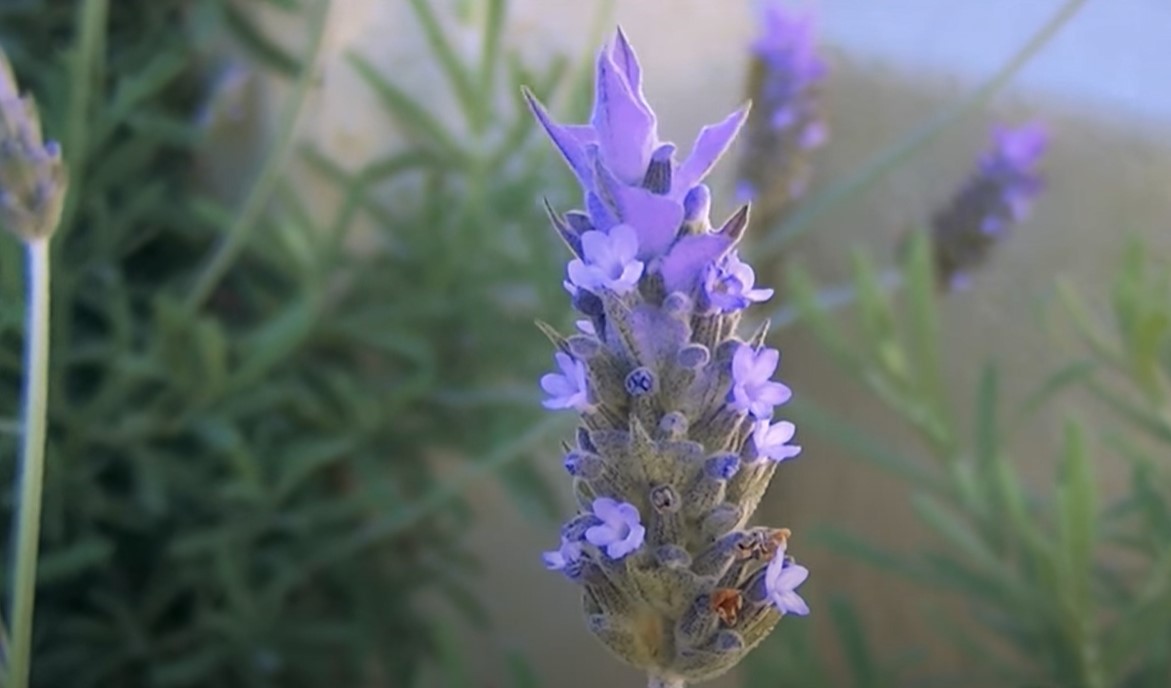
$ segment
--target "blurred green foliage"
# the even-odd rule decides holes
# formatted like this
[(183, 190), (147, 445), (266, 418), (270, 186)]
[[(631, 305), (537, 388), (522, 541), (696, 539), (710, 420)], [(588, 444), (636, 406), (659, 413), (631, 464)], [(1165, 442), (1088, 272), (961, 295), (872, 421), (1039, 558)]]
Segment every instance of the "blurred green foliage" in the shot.
[[(549, 156), (527, 154), (533, 128), (518, 95), (523, 82), (547, 99), (568, 80), (566, 58), (536, 72), (500, 42), (506, 3), (484, 2), (479, 60), (471, 67), (455, 56), (433, 2), (410, 3), (466, 120), (456, 132), (360, 55), (351, 60), (410, 144), (356, 171), (314, 149), (295, 150), (290, 133), (312, 72), (310, 56), (291, 54), (262, 30), (251, 9), (289, 14), (317, 44), (326, 6), (310, 0), (240, 3), (223, 0), (20, 0), (0, 5), (0, 37), (25, 87), (39, 98), (49, 135), (61, 139), (73, 180), (66, 218), (54, 246), (54, 330), (48, 464), (33, 677), (37, 686), (409, 686), (430, 661), (453, 665), (449, 623), (417, 605), (417, 592), (432, 589), (479, 629), (489, 622), (469, 582), (478, 568), (462, 542), (472, 516), (456, 490), (443, 488), (431, 466), (434, 455), (507, 457), (500, 479), (526, 510), (547, 515), (554, 505), (531, 463), (511, 460), (540, 444), (532, 380), (547, 364), (547, 348), (531, 322), (562, 319), (559, 246), (538, 205), (542, 194), (569, 193), (551, 182)], [(195, 115), (209, 98), (207, 48), (223, 35), (248, 48), (249, 68), (297, 80), (257, 179), (238, 208), (226, 206), (201, 188), (193, 168), (207, 137)], [(0, 246), (0, 416), (14, 432), (21, 375), (21, 261), (15, 241)], [(344, 199), (328, 222), (281, 178), (286, 161), (303, 160)], [(347, 251), (346, 240), (366, 222), (375, 250)], [(529, 679), (521, 659), (509, 654), (520, 686)], [(3, 479), (12, 481), (10, 442), (5, 442)], [(2, 528), (13, 509), (6, 490)]]
[[(936, 535), (936, 544), (911, 552), (890, 551), (841, 529), (822, 529), (813, 539), (850, 559), (907, 580), (921, 588), (948, 592), (963, 602), (963, 618), (937, 609), (932, 615), (941, 639), (965, 657), (962, 675), (925, 673), (915, 661), (880, 667), (864, 640), (878, 629), (862, 630), (842, 599), (830, 606), (832, 646), (819, 648), (778, 638), (750, 660), (745, 686), (785, 685), (783, 676), (803, 675), (802, 686), (966, 685), (1157, 688), (1171, 684), (1171, 465), (1167, 461), (1171, 444), (1171, 262), (1150, 255), (1136, 242), (1125, 251), (1110, 298), (1112, 322), (1100, 323), (1070, 285), (1061, 284), (1064, 321), (1072, 323), (1082, 350), (1037, 382), (1035, 392), (1017, 407), (1007, 407), (999, 395), (999, 370), (985, 364), (967, 415), (951, 405), (942, 381), (946, 355), (940, 349), (937, 301), (926, 235), (919, 234), (901, 271), (903, 294), (896, 298), (861, 251), (855, 257), (853, 333), (849, 338), (829, 316), (807, 271), (793, 266), (789, 285), (802, 323), (808, 325), (835, 359), (916, 433), (926, 458), (910, 456), (890, 441), (804, 398), (793, 403), (798, 423), (906, 482), (917, 517)], [(1041, 411), (1080, 389), (1102, 409), (1066, 420), (1051, 487), (1037, 492), (1023, 483), (1011, 439)], [(1110, 461), (1130, 466), (1131, 488), (1116, 502), (1106, 503), (1095, 479), (1095, 463)], [(825, 657), (836, 652), (845, 662), (828, 669)], [(1070, 340), (1068, 333), (1053, 333), (1055, 348)]]

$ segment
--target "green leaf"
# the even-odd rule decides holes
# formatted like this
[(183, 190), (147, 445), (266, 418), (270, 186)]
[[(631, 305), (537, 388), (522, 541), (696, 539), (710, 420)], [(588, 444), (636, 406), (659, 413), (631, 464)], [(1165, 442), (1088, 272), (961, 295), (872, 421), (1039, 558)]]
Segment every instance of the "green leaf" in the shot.
[(939, 326), (937, 321), (936, 286), (937, 281), (932, 257), (930, 241), (926, 232), (914, 232), (910, 241), (907, 274), (907, 292), (910, 303), (909, 354), (916, 368), (916, 377), (922, 400), (931, 408), (937, 410), (933, 415), (937, 416), (944, 410), (946, 401), (940, 377), (942, 370), (939, 354)]
[(508, 674), (511, 680), (511, 685), (515, 688), (540, 688), (540, 681), (530, 663), (521, 652), (513, 649), (506, 649), (505, 658)]
[(286, 499), (316, 473), (346, 458), (358, 445), (357, 436), (345, 436), (343, 437), (326, 437), (303, 440), (297, 444), (281, 458), (278, 477), (273, 492), (273, 499), (279, 502)]
[(224, 14), (225, 25), (253, 56), (269, 67), (290, 78), (294, 77), (301, 71), (301, 64), (299, 60), (270, 38), (262, 31), (242, 7), (234, 3), (218, 3)]
[(881, 469), (905, 480), (919, 488), (938, 491), (942, 487), (937, 477), (926, 470), (918, 463), (899, 451), (890, 448), (883, 440), (816, 405), (806, 397), (794, 399), (789, 405), (790, 411), (799, 427), (807, 428), (848, 451), (849, 455), (863, 457)]
[(992, 465), (1000, 451), (1000, 439), (997, 415), (999, 396), (999, 379), (996, 367), (989, 363), (984, 366), (981, 376), (977, 395), (974, 445), (978, 464), (987, 472), (987, 468)]
[(39, 557), (37, 576), (39, 585), (45, 586), (63, 582), (92, 569), (97, 569), (106, 565), (113, 553), (113, 544), (106, 538), (99, 536), (91, 536), (77, 539), (64, 548), (51, 550), (44, 553)]
[(449, 162), (455, 163), (465, 158), (455, 138), (443, 126), (440, 122), (403, 91), (381, 76), (377, 69), (362, 56), (356, 53), (349, 56), (350, 61), (363, 79), (375, 92), (388, 114), (415, 139)]
[(1063, 571), (1071, 596), (1070, 601), (1084, 618), (1090, 613), (1090, 579), (1093, 567), (1093, 548), (1096, 537), (1095, 529), (1096, 513), (1096, 492), (1083, 431), (1078, 423), (1070, 421), (1066, 423), (1064, 457), (1058, 487), (1059, 529), (1064, 561)]
[(853, 685), (857, 688), (876, 688), (883, 685), (878, 669), (867, 639), (867, 635), (854, 609), (846, 599), (839, 595), (835, 595), (830, 600), (829, 612), (835, 627), (837, 637), (841, 643), (844, 657), (853, 679)]
[(481, 131), (486, 123), (485, 99), (480, 98), (481, 93), (474, 87), (470, 71), (457, 56), (431, 8), (433, 4), (425, 0), (409, 0), (429, 45), (459, 102), (467, 120), (475, 131)]
[(1080, 360), (1065, 364), (1047, 376), (1042, 384), (1028, 396), (1013, 415), (1013, 426), (1009, 433), (1014, 434), (1018, 430), (1027, 426), (1035, 416), (1037, 412), (1064, 390), (1094, 374), (1099, 368), (1099, 363), (1093, 360)]

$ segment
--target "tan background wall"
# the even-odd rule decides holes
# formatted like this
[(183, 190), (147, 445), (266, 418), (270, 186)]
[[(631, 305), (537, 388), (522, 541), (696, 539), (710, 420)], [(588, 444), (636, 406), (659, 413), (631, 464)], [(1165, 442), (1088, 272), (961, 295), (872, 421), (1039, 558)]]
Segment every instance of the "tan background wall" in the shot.
[[(993, 355), (1005, 367), (1004, 389), (1009, 398), (1019, 398), (1064, 356), (1037, 326), (1037, 306), (1056, 273), (1070, 275), (1086, 292), (1102, 294), (1125, 232), (1142, 232), (1163, 252), (1171, 248), (1171, 124), (1148, 112), (1128, 112), (1121, 101), (1083, 100), (1070, 90), (1047, 89), (1045, 79), (1033, 75), (1034, 90), (999, 99), (994, 110), (962, 125), (850, 206), (825, 216), (816, 234), (799, 247), (812, 271), (827, 280), (841, 274), (848, 246), (863, 241), (884, 256), (903, 227), (921, 218), (963, 178), (993, 116), (1042, 116), (1055, 130), (1049, 167), (1050, 187), (1033, 220), (1016, 235), (969, 293), (948, 298), (944, 315), (949, 380), (956, 402), (966, 407), (980, 362)], [(798, 534), (794, 547), (814, 572), (808, 588), (816, 614), (829, 592), (845, 592), (860, 601), (881, 649), (891, 650), (924, 642), (941, 663), (948, 660), (919, 619), (928, 597), (815, 547), (801, 547), (800, 532), (824, 522), (846, 526), (900, 551), (922, 543), (925, 535), (912, 519), (903, 487), (807, 432), (804, 456), (780, 472), (759, 519), (791, 526)], [(639, 677), (611, 660), (581, 627), (576, 590), (539, 566), (538, 553), (554, 540), (551, 525), (524, 522), (494, 485), (487, 484), (472, 495), (482, 511), (482, 527), (469, 538), (487, 563), (479, 587), (499, 621), (496, 643), (522, 648), (534, 661), (545, 685), (569, 688), (640, 685)], [(719, 118), (740, 100), (743, 49), (753, 32), (749, 3), (706, 0), (621, 0), (615, 12), (642, 57), (648, 96), (659, 114), (663, 136), (686, 144), (700, 125)], [(356, 165), (395, 146), (396, 136), (344, 61), (345, 50), (358, 49), (419, 95), (434, 87), (426, 56), (404, 1), (336, 0), (322, 61), (322, 77), (301, 127), (304, 136)], [(926, 79), (909, 76), (906, 68), (881, 67), (881, 46), (856, 46), (857, 26), (832, 27), (848, 43), (834, 48), (834, 73), (828, 89), (833, 144), (819, 158), (818, 186), (841, 175), (965, 90), (966, 78), (948, 78), (947, 65), (934, 60), (922, 67), (935, 75)], [(784, 377), (796, 391), (871, 427), (889, 430), (894, 419), (828, 363), (809, 336), (789, 330), (777, 337), (784, 351)], [(506, 36), (537, 56), (554, 47), (581, 49), (590, 15), (601, 4), (576, 0), (518, 0)], [(1058, 425), (1051, 416), (1027, 431), (1015, 448), (1022, 468), (1037, 485), (1044, 485)], [(926, 11), (941, 22), (939, 31), (975, 31), (930, 2), (873, 2), (912, 21)], [(996, 14), (991, 24), (995, 46), (1015, 44), (1028, 31)], [(1098, 463), (1099, 476), (1107, 489), (1119, 486), (1123, 474), (1106, 460)], [(483, 653), (480, 686), (497, 685), (500, 669)], [(260, 84), (269, 111), (287, 92), (279, 85)], [(1062, 60), (1090, 60), (1089, 51), (1065, 44)], [(1157, 82), (1155, 63), (1147, 76), (1129, 71), (1113, 78)], [(947, 39), (932, 35), (934, 53), (947, 54)], [(979, 60), (956, 73), (988, 73)], [(437, 91), (429, 99), (442, 104), (449, 96)], [(329, 197), (309, 187), (325, 206)], [(846, 7), (826, 0), (827, 9)]]

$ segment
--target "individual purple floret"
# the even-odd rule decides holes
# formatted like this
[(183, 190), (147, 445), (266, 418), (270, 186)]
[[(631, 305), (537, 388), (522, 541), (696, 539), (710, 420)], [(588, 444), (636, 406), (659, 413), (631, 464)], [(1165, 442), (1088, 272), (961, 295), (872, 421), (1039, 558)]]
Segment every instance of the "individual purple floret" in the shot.
[(551, 570), (564, 571), (570, 571), (580, 563), (582, 556), (582, 547), (581, 543), (563, 539), (559, 549), (543, 553), (542, 558), (547, 568)]
[(797, 456), (801, 451), (801, 447), (789, 444), (795, 436), (796, 426), (788, 421), (780, 421), (773, 423), (768, 420), (761, 420), (756, 422), (753, 430), (752, 441), (758, 455), (779, 462)]
[(589, 406), (588, 391), (586, 376), (586, 368), (583, 363), (562, 352), (557, 352), (554, 357), (562, 373), (548, 373), (540, 379), (541, 388), (551, 396), (542, 403), (546, 409), (564, 409), (571, 408), (581, 411)]
[(1047, 148), (1048, 138), (1044, 128), (1035, 123), (1014, 129), (1001, 126), (993, 128), (991, 147), (979, 158), (976, 172), (949, 204), (934, 216), (932, 222), (933, 251), (939, 283), (946, 289), (959, 289), (969, 282), (971, 271), (986, 261), (996, 243), (1006, 237), (1013, 225), (1025, 219), (1033, 201), (1044, 187), (1038, 167)]
[(605, 287), (617, 293), (625, 293), (635, 288), (644, 271), (644, 264), (635, 258), (638, 251), (638, 240), (634, 230), (626, 225), (618, 225), (610, 230), (609, 234), (598, 231), (588, 231), (581, 236), (583, 259), (575, 259), (568, 264), (568, 277), (574, 286), (592, 291)]
[(737, 349), (732, 360), (732, 387), (729, 393), (729, 401), (733, 408), (745, 412), (758, 419), (767, 419), (772, 417), (774, 407), (786, 403), (791, 396), (791, 391), (786, 385), (771, 380), (779, 364), (780, 351), (766, 347), (757, 351), (745, 344)]
[(786, 8), (779, 0), (767, 0), (764, 5), (760, 23), (761, 33), (750, 49), (752, 58), (748, 90), (756, 106), (746, 126), (746, 142), (736, 184), (737, 194), (741, 202), (753, 201), (767, 224), (792, 200), (803, 194), (810, 176), (809, 153), (828, 141), (829, 129), (821, 115), (819, 91), (827, 70), (824, 60), (818, 55), (815, 42), (816, 34), (813, 16)]
[(808, 577), (809, 573), (808, 569), (791, 561), (785, 553), (785, 548), (780, 547), (775, 554), (767, 569), (765, 583), (770, 602), (783, 614), (807, 615), (810, 611), (806, 601), (795, 591)]
[(704, 296), (711, 307), (722, 312), (732, 312), (745, 309), (752, 304), (766, 301), (773, 296), (775, 290), (754, 288), (755, 274), (750, 266), (739, 259), (737, 254), (734, 250), (720, 262), (709, 267), (704, 276)]
[(621, 559), (642, 546), (646, 532), (645, 528), (640, 522), (640, 516), (637, 508), (630, 503), (620, 503), (608, 498), (597, 498), (593, 504), (593, 513), (602, 523), (590, 528), (585, 532), (585, 539), (591, 544), (604, 549), (606, 555), (612, 559)]
[(736, 251), (748, 225), (748, 207), (739, 208), (719, 229), (710, 224), (711, 191), (702, 181), (740, 128), (746, 108), (703, 130), (683, 163), (675, 162), (675, 145), (657, 139), (655, 116), (641, 93), (642, 70), (622, 32), (598, 56), (594, 110), (587, 125), (558, 125), (530, 94), (531, 109), (582, 185), (584, 211), (549, 212), (555, 229), (572, 253), (565, 283), (581, 319), (567, 336), (541, 324), (555, 347), (561, 373), (543, 377), (547, 408), (577, 408), (581, 415), (575, 443), (564, 446), (563, 465), (572, 479), (577, 512), (561, 527), (562, 547), (544, 554), (544, 563), (580, 586), (588, 629), (617, 656), (649, 673), (651, 685), (675, 687), (716, 676), (733, 667), (768, 634), (787, 609), (772, 604), (764, 585), (769, 558), (790, 531), (747, 525), (781, 461), (797, 454), (792, 423), (768, 420), (790, 396), (789, 388), (773, 379), (780, 352), (764, 346), (765, 328), (746, 341), (735, 334), (742, 312), (772, 295), (772, 290), (755, 286), (756, 274)]

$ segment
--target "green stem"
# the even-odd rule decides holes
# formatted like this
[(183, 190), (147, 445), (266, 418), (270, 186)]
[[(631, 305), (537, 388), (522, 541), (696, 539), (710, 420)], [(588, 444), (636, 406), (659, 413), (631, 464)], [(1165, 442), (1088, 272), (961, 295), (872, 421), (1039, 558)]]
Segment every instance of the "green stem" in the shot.
[(330, 2), (319, 0), (309, 19), (311, 44), (303, 59), (301, 70), (293, 91), (280, 118), (273, 148), (265, 160), (257, 179), (244, 202), (243, 207), (199, 275), (184, 304), (189, 311), (195, 311), (207, 299), (233, 263), (276, 189), (294, 140), (295, 126), (313, 80), (324, 33)]
[(15, 575), (13, 593), (13, 616), (11, 622), (10, 688), (25, 688), (29, 681), (34, 602), (40, 528), (46, 424), (47, 380), (49, 352), (50, 265), (48, 238), (28, 242), (29, 289), (24, 400), (24, 430), (23, 434), (19, 509), (16, 526)]

